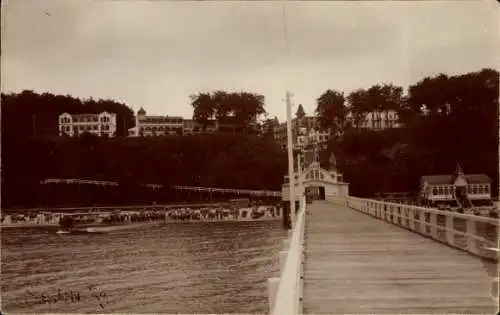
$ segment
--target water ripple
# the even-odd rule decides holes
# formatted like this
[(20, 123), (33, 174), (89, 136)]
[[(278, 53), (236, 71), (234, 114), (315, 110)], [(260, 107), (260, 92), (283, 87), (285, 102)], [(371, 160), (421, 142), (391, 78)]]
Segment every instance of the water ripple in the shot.
[[(10, 313), (175, 313), (267, 313), (267, 278), (275, 276), (278, 269), (277, 254), (281, 248), (286, 233), (282, 230), (279, 222), (217, 222), (204, 224), (166, 224), (142, 229), (115, 231), (105, 234), (57, 235), (52, 228), (18, 228), (2, 229), (2, 309)], [(43, 293), (56, 294), (58, 289), (80, 291), (82, 296), (78, 303), (60, 302), (41, 304), (32, 296)], [(97, 291), (106, 293), (103, 309), (88, 288), (89, 284), (95, 286)]]

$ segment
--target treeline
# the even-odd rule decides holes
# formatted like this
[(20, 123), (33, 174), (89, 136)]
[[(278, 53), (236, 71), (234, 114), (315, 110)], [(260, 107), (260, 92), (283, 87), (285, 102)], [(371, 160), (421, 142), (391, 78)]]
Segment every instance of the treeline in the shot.
[[(31, 91), (24, 91), (18, 94), (2, 94), (2, 202), (4, 207), (19, 206), (58, 205), (124, 204), (178, 201), (183, 198), (196, 200), (200, 197), (196, 194), (180, 194), (170, 186), (179, 185), (248, 189), (280, 190), (286, 168), (286, 157), (270, 137), (259, 137), (257, 121), (260, 115), (265, 113), (263, 96), (250, 93), (228, 93), (220, 91), (191, 97), (195, 119), (204, 125), (208, 119), (215, 119), (235, 125), (238, 132), (185, 136), (178, 136), (126, 138), (126, 131), (134, 125), (133, 111), (125, 105), (109, 100), (82, 100), (69, 96), (52, 95), (48, 93), (38, 94)], [(117, 113), (117, 138), (100, 138), (87, 133), (74, 138), (58, 137), (58, 115), (66, 111), (71, 114), (98, 113), (104, 111)], [(119, 188), (85, 185), (39, 185), (40, 181), (49, 178), (78, 179), (118, 182)], [(143, 184), (163, 185), (161, 191), (144, 188)]]
[(228, 129), (240, 134), (256, 134), (260, 133), (260, 126), (259, 117), (267, 113), (264, 107), (264, 96), (259, 94), (244, 92), (228, 92), (219, 90), (211, 93), (199, 93), (190, 96), (191, 102), (193, 109), (193, 119), (199, 122), (203, 129), (206, 129), (210, 121), (218, 121), (220, 126), (218, 131), (224, 131), (227, 125), (232, 125)]
[[(70, 205), (151, 203), (194, 198), (190, 195), (180, 195), (170, 186), (181, 185), (247, 189), (279, 190), (287, 170), (287, 158), (270, 136), (274, 120), (266, 120), (264, 135), (253, 132), (259, 129), (255, 121), (265, 113), (263, 97), (257, 94), (216, 92), (191, 96), (194, 116), (202, 125), (213, 119), (230, 119), (241, 132), (234, 134), (212, 134), (180, 137), (174, 136), (147, 138), (99, 138), (86, 134), (78, 138), (57, 137), (57, 117), (61, 112), (82, 113), (108, 111), (118, 113), (118, 135), (124, 135), (134, 123), (132, 111), (125, 105), (109, 100), (81, 100), (68, 96), (56, 96), (25, 91), (18, 94), (2, 95), (2, 206)], [(498, 192), (498, 115), (499, 73), (488, 68), (480, 71), (456, 76), (441, 75), (424, 79), (409, 87), (407, 94), (402, 87), (384, 84), (358, 90), (346, 95), (336, 90), (328, 90), (317, 99), (316, 113), (323, 128), (328, 128), (334, 132), (328, 148), (323, 154), (322, 164), (327, 167), (330, 151), (336, 154), (339, 169), (349, 183), (352, 195), (370, 197), (377, 192), (404, 191), (417, 191), (421, 175), (453, 173), (458, 162), (466, 173), (486, 173), (493, 181), (493, 193)], [(120, 189), (68, 188), (64, 191), (51, 189), (38, 183), (45, 178), (76, 178), (118, 182)], [(401, 127), (379, 131), (356, 128), (364, 114), (374, 110), (385, 112), (393, 110), (399, 114)], [(139, 184), (158, 184), (166, 187), (161, 192), (143, 188)]]
[(20, 93), (1, 94), (2, 124), (2, 137), (25, 137), (32, 136), (36, 137), (45, 136), (58, 136), (58, 116), (65, 112), (72, 114), (95, 114), (105, 111), (117, 114), (117, 127), (116, 136), (122, 136), (127, 135), (127, 130), (135, 125), (134, 114), (132, 110), (124, 104), (112, 100), (102, 99), (81, 99), (66, 95), (56, 95), (49, 93), (44, 93), (40, 94), (27, 90)]
[[(79, 206), (97, 204), (135, 204), (178, 201), (183, 198), (187, 201), (199, 199), (199, 194), (180, 194), (170, 187), (176, 185), (249, 189), (280, 190), (286, 167), (286, 156), (272, 140), (257, 136), (225, 135), (196, 135), (184, 137), (175, 136), (135, 138), (101, 138), (88, 134), (73, 138), (61, 137), (3, 137), (2, 203), (4, 207), (22, 206), (55, 205)], [(110, 187), (106, 188), (87, 185), (39, 185), (40, 181), (48, 178), (63, 178), (86, 179), (119, 182), (119, 188)], [(142, 187), (141, 184), (155, 184), (165, 186), (159, 191)]]
[[(377, 85), (367, 89), (361, 89), (346, 95), (337, 91), (329, 90), (319, 97), (316, 112), (323, 127), (332, 129), (335, 135), (330, 142), (328, 150), (323, 155), (323, 161), (326, 167), (329, 151), (337, 154), (339, 166), (350, 186), (351, 194), (359, 196), (371, 196), (377, 192), (417, 192), (421, 175), (452, 174), (455, 170), (458, 162), (466, 173), (483, 173), (489, 176), (493, 182), (492, 194), (498, 196), (498, 161), (499, 129), (498, 120), (499, 72), (489, 69), (484, 69), (480, 71), (454, 76), (439, 75), (425, 78), (409, 87), (407, 95), (403, 93), (403, 88), (391, 85)], [(375, 110), (383, 112), (394, 110), (399, 115), (400, 128), (377, 131), (362, 130), (354, 127), (363, 114)], [(353, 114), (354, 120), (346, 118), (349, 111)]]

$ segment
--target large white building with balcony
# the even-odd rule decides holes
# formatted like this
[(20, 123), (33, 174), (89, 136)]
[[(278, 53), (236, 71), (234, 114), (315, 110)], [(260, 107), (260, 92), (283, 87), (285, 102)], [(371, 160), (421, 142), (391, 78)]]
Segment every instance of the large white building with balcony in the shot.
[(183, 117), (171, 116), (156, 116), (146, 115), (146, 111), (142, 108), (140, 108), (135, 118), (135, 127), (130, 128), (128, 131), (129, 136), (158, 136), (182, 134), (184, 125), (184, 121)]
[(388, 111), (374, 111), (366, 113), (365, 112), (364, 116), (357, 125), (354, 119), (354, 115), (349, 111), (346, 116), (346, 119), (352, 123), (353, 127), (358, 128), (368, 129), (375, 130), (379, 130), (391, 128), (396, 128), (400, 126), (397, 112), (394, 110), (390, 110)]
[(66, 135), (71, 137), (80, 135), (84, 133), (90, 133), (99, 136), (114, 137), (116, 132), (116, 114), (114, 113), (102, 112), (98, 114), (80, 114), (72, 115), (68, 113), (63, 113), (58, 116), (59, 135)]

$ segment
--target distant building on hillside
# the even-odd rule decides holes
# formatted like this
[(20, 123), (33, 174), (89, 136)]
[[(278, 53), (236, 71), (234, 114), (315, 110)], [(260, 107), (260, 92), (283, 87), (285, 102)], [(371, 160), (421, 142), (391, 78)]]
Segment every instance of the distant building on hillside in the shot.
[(216, 128), (217, 126), (216, 121), (212, 119), (208, 120), (207, 124), (206, 129), (204, 132), (203, 127), (200, 123), (193, 119), (184, 119), (183, 122), (183, 135), (190, 135), (204, 133), (202, 132), (211, 133), (216, 132)]
[(115, 136), (116, 130), (116, 114), (114, 113), (102, 112), (98, 114), (80, 114), (72, 115), (68, 113), (63, 113), (59, 115), (58, 119), (59, 131), (59, 135), (76, 136), (86, 133), (95, 134), (93, 135), (111, 137)]
[(491, 196), (491, 180), (486, 174), (464, 174), (460, 166), (457, 165), (456, 173), (449, 175), (442, 175), (422, 176), (420, 186), (419, 203), (423, 205), (468, 213), (472, 213), (478, 210), (484, 209), (488, 212), (494, 206)]
[(172, 116), (156, 116), (146, 115), (146, 111), (141, 107), (137, 113), (135, 121), (136, 121), (135, 127), (129, 129), (129, 136), (157, 136), (181, 134), (183, 133), (184, 120), (182, 117)]
[[(297, 145), (299, 137), (301, 136), (301, 131), (306, 130), (309, 134), (313, 129), (314, 133), (319, 133), (322, 135), (326, 134), (320, 131), (319, 124), (316, 117), (312, 116), (306, 116), (302, 118), (296, 118), (292, 119), (292, 130), (293, 140), (292, 140), (294, 147)], [(284, 151), (287, 149), (287, 123), (285, 122), (280, 124), (273, 127), (273, 133), (274, 139)]]
[(363, 118), (358, 125), (355, 124), (353, 114), (349, 111), (345, 118), (352, 123), (354, 128), (360, 128), (374, 130), (379, 130), (391, 128), (396, 128), (400, 126), (397, 112), (393, 110), (387, 111), (375, 111), (366, 113)]
[(300, 146), (305, 146), (309, 144), (316, 144), (321, 148), (323, 148), (327, 144), (330, 137), (330, 132), (328, 131), (321, 131), (320, 129), (316, 129), (312, 128), (311, 129), (301, 128), (301, 129), (297, 138), (297, 145)]

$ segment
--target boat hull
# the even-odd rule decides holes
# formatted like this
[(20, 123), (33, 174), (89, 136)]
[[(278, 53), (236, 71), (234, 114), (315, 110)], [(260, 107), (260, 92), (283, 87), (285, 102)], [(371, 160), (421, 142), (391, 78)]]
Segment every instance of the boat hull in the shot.
[(109, 225), (105, 224), (84, 225), (68, 228), (59, 228), (58, 234), (73, 234), (94, 233), (107, 233), (120, 230), (133, 229), (142, 227), (147, 226), (155, 225), (159, 225), (163, 222), (142, 222), (140, 223), (135, 223), (113, 224)]

